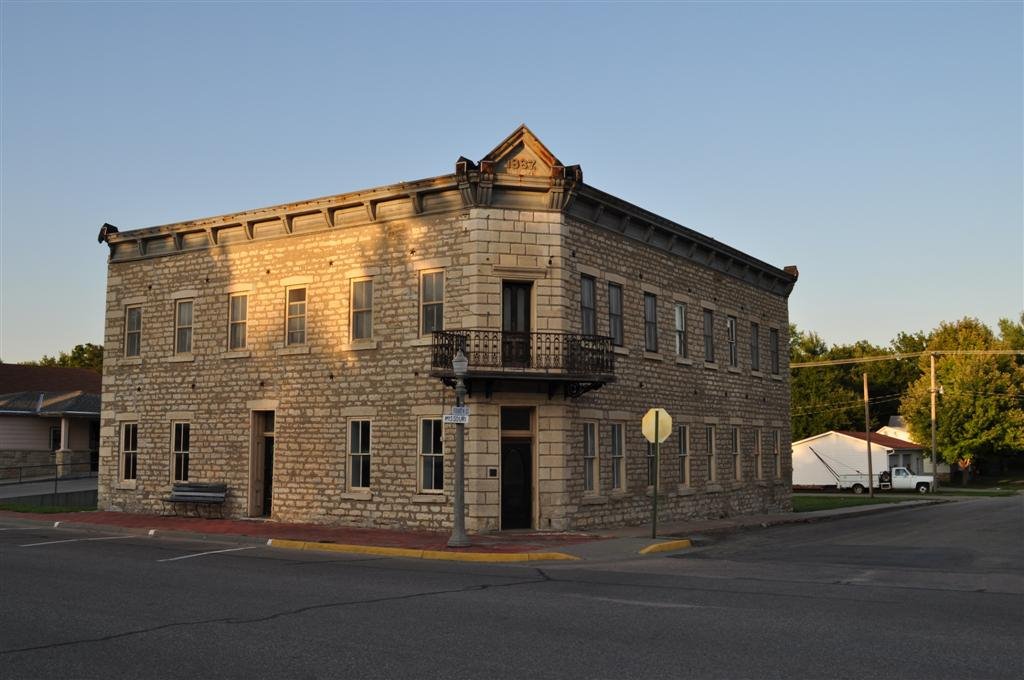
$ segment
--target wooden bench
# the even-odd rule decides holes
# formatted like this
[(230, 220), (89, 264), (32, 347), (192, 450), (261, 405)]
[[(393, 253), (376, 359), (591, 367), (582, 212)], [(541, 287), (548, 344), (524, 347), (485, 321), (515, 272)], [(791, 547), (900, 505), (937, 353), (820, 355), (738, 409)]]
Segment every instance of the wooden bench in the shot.
[(222, 513), (223, 505), (226, 500), (228, 486), (224, 483), (201, 483), (190, 482), (174, 484), (170, 496), (162, 499), (173, 506), (180, 504), (194, 504), (198, 516), (198, 506), (203, 505), (217, 505)]

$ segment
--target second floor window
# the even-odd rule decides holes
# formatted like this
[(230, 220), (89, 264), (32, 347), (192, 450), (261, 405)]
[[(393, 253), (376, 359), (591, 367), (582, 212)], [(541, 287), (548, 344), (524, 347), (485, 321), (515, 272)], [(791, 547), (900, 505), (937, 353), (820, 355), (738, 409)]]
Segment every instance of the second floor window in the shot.
[(373, 333), (373, 281), (369, 279), (354, 281), (352, 285), (352, 332), (351, 336), (353, 340), (370, 339)]
[(613, 345), (620, 346), (624, 345), (623, 314), (623, 291), (621, 286), (617, 284), (609, 284), (608, 291), (609, 297), (608, 301), (609, 309), (609, 333), (611, 337)]
[(675, 333), (676, 355), (684, 358), (688, 357), (686, 319), (686, 314), (687, 308), (685, 303), (677, 303), (675, 306)]
[(596, 335), (597, 331), (596, 316), (596, 283), (594, 278), (589, 276), (581, 276), (581, 306), (582, 334), (587, 335)]
[(421, 273), (421, 335), (428, 335), (434, 331), (443, 330), (444, 271), (439, 271)]
[(704, 348), (704, 357), (706, 362), (711, 363), (715, 363), (714, 338), (714, 312), (709, 309), (703, 309), (704, 326), (703, 330)]
[(247, 295), (233, 295), (229, 297), (229, 350), (235, 350), (245, 349), (247, 343)]
[(779, 333), (778, 329), (771, 328), (769, 332), (770, 357), (771, 365), (771, 373), (777, 376), (780, 372), (780, 359), (779, 355), (780, 351), (779, 346)]
[(727, 331), (728, 353), (729, 366), (734, 367), (738, 366), (737, 317), (727, 316)]
[(139, 306), (126, 307), (125, 314), (125, 340), (124, 344), (126, 357), (136, 357), (141, 355), (141, 342), (142, 308)]
[(644, 293), (644, 309), (645, 331), (645, 350), (649, 352), (658, 352), (657, 335), (657, 296), (651, 293)]
[(306, 343), (306, 327), (307, 293), (306, 288), (291, 288), (287, 292), (286, 345), (301, 345)]
[(751, 371), (760, 371), (760, 353), (759, 324), (755, 323), (751, 323), (750, 330), (750, 349)]
[(193, 308), (193, 300), (180, 300), (176, 302), (175, 315), (175, 353), (183, 354), (192, 353)]

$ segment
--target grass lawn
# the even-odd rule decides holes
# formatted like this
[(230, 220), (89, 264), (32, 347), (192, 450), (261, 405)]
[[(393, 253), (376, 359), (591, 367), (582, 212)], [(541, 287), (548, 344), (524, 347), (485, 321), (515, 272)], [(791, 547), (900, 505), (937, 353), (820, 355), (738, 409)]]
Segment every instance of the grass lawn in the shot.
[(864, 496), (807, 496), (794, 494), (792, 498), (793, 512), (806, 512), (874, 504), (895, 503), (912, 500), (905, 498), (877, 497), (873, 498)]
[(98, 508), (94, 506), (45, 506), (20, 503), (0, 503), (0, 510), (16, 512), (49, 514), (71, 512), (94, 511)]

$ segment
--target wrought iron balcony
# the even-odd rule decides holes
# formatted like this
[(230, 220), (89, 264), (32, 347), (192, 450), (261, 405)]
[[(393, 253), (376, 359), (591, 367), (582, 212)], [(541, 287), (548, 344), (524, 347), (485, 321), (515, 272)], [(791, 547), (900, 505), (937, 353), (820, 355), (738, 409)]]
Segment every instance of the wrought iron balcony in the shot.
[(548, 381), (549, 385), (564, 384), (568, 395), (575, 396), (613, 381), (615, 377), (613, 348), (609, 337), (553, 332), (508, 332), (486, 329), (459, 329), (433, 332), (431, 373), (448, 382), (453, 378), (452, 360), (460, 348), (469, 360), (469, 377), (490, 379), (539, 380)]

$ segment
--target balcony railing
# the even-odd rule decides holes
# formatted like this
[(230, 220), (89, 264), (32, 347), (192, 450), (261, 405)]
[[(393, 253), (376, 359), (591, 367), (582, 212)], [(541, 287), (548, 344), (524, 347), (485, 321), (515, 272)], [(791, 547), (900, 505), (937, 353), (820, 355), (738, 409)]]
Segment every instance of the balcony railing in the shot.
[(557, 378), (571, 380), (609, 382), (614, 379), (614, 354), (611, 338), (571, 333), (545, 332), (521, 333), (482, 329), (462, 329), (433, 332), (431, 368), (434, 375), (450, 375), (452, 371), (452, 359), (461, 348), (469, 360), (469, 374), (515, 375), (520, 377)]

